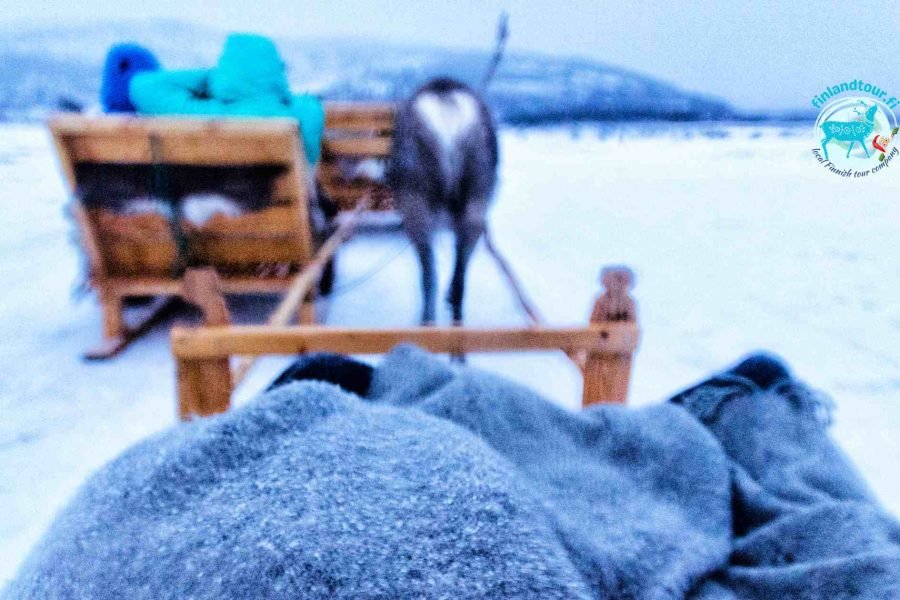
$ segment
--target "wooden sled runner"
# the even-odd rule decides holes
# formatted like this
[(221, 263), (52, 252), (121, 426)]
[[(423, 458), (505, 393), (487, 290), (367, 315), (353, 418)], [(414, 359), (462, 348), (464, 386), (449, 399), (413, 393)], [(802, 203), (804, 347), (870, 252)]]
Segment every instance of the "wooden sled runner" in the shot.
[[(608, 288), (596, 301), (590, 324), (583, 327), (553, 327), (535, 326), (520, 328), (477, 329), (462, 327), (419, 327), (395, 329), (365, 329), (309, 326), (286, 326), (277, 316), (290, 313), (291, 306), (287, 297), (266, 326), (206, 326), (195, 328), (175, 327), (171, 333), (171, 343), (177, 370), (178, 415), (183, 420), (223, 412), (229, 409), (233, 390), (245, 376), (256, 357), (264, 355), (293, 355), (314, 352), (332, 352), (348, 354), (378, 354), (387, 352), (399, 343), (412, 343), (435, 353), (448, 353), (561, 350), (575, 360), (584, 378), (582, 405), (600, 402), (623, 402), (627, 399), (633, 355), (637, 348), (640, 334), (633, 302), (625, 289)], [(209, 284), (209, 304), (216, 304), (214, 285)], [(606, 307), (615, 307), (615, 313), (608, 312)]]
[[(174, 297), (187, 298), (183, 277), (185, 266), (212, 267), (224, 294), (285, 293), (313, 260), (317, 245), (310, 229), (309, 210), (310, 170), (301, 151), (298, 123), (284, 119), (205, 119), (122, 117), (113, 116), (87, 117), (66, 115), (53, 118), (49, 124), (67, 183), (76, 200), (70, 205), (88, 261), (89, 283), (98, 295), (103, 314), (103, 342), (85, 354), (89, 358), (106, 358), (115, 354), (144, 329)], [(276, 173), (265, 208), (236, 216), (217, 214), (201, 225), (182, 220), (174, 225), (161, 214), (125, 214), (103, 208), (86, 208), (78, 199), (88, 175), (131, 168), (132, 179), (145, 180), (147, 196), (166, 195), (157, 184), (177, 169), (251, 169), (257, 167)], [(351, 174), (346, 177), (341, 165), (347, 160), (382, 159), (389, 153), (393, 121), (393, 107), (381, 104), (335, 104), (326, 107), (326, 131), (318, 176), (321, 184), (345, 212), (353, 210), (363, 197), (371, 198), (370, 209), (390, 210), (390, 192), (382, 185)], [(158, 297), (140, 324), (127, 327), (123, 318), (123, 302), (134, 296)], [(314, 323), (314, 285), (299, 310), (301, 323)]]

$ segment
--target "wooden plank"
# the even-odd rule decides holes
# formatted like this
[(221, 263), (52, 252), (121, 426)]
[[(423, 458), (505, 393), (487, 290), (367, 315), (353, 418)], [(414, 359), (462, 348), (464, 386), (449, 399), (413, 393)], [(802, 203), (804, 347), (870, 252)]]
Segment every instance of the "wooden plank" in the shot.
[(251, 265), (265, 263), (287, 263), (302, 264), (303, 248), (294, 235), (267, 239), (252, 239), (240, 237), (230, 238), (222, 238), (194, 235), (189, 238), (192, 254), (198, 263), (218, 267), (223, 267), (223, 271), (227, 271), (226, 267), (239, 269)]
[(393, 130), (395, 117), (395, 104), (353, 102), (347, 103), (330, 102), (325, 105), (326, 115), (325, 129), (338, 129), (346, 131), (364, 131), (379, 130), (386, 131)]
[(636, 349), (639, 337), (638, 327), (632, 323), (610, 323), (579, 328), (556, 328), (538, 329), (530, 328), (482, 329), (425, 327), (394, 329), (363, 329), (328, 327), (233, 326), (228, 328), (215, 327), (194, 329), (176, 327), (171, 333), (172, 347), (175, 355), (184, 358), (197, 359), (221, 357), (236, 354), (268, 354), (289, 355), (320, 351), (327, 351), (351, 354), (384, 353), (400, 343), (412, 343), (434, 352), (472, 352), (483, 351), (560, 349), (568, 352), (590, 350), (597, 353), (631, 353)]
[(340, 156), (357, 157), (385, 157), (389, 156), (391, 150), (392, 138), (388, 136), (380, 136), (378, 137), (354, 137), (330, 139), (323, 140), (323, 153), (328, 157)]
[(291, 136), (275, 136), (258, 137), (247, 133), (239, 136), (225, 135), (191, 135), (163, 137), (159, 138), (159, 154), (155, 159), (150, 147), (149, 139), (140, 132), (125, 132), (117, 135), (105, 135), (87, 134), (69, 137), (67, 143), (76, 162), (85, 162), (123, 164), (147, 164), (155, 162), (183, 165), (224, 166), (241, 166), (283, 164), (290, 161), (292, 145), (298, 142)]
[(221, 118), (168, 116), (162, 117), (127, 115), (113, 115), (87, 116), (70, 114), (54, 115), (47, 124), (54, 135), (63, 136), (95, 134), (120, 135), (134, 133), (140, 134), (175, 135), (192, 134), (209, 136), (214, 135), (270, 135), (275, 136), (296, 134), (298, 130), (297, 120), (289, 118), (267, 117), (263, 118), (243, 117), (225, 117)]
[(261, 164), (290, 164), (295, 149), (300, 143), (296, 130), (293, 134), (269, 135), (250, 133), (236, 135), (204, 134), (160, 138), (162, 154), (159, 161), (174, 164), (197, 164), (207, 166), (230, 165), (245, 166)]
[[(107, 284), (123, 296), (162, 295), (181, 295), (181, 280), (166, 276), (155, 277), (149, 276), (141, 277), (114, 277), (109, 279)], [(244, 294), (248, 293), (275, 294), (283, 293), (289, 286), (291, 282), (291, 278), (242, 276), (240, 277), (222, 277), (220, 285), (224, 294)]]
[[(347, 166), (342, 167), (339, 163), (340, 157), (329, 157), (321, 161), (317, 168), (317, 176), (319, 181), (323, 183), (346, 184), (356, 183), (357, 184), (363, 184), (384, 183), (379, 179), (371, 178), (364, 175), (360, 175), (355, 177), (349, 177), (349, 173), (345, 172)], [(347, 159), (351, 161), (350, 167), (355, 169), (355, 159)]]
[(66, 137), (67, 144), (71, 149), (71, 153), (75, 162), (87, 162), (129, 164), (145, 164), (153, 162), (149, 144), (146, 137), (136, 132), (117, 136), (90, 134), (75, 135)]
[(213, 238), (225, 238), (242, 237), (252, 239), (266, 239), (276, 237), (284, 237), (294, 235), (298, 228), (296, 208), (289, 206), (276, 206), (258, 211), (250, 212), (235, 216), (231, 216), (220, 213), (214, 215), (202, 225), (198, 226), (187, 221), (183, 221), (183, 227), (193, 234)]
[(100, 236), (111, 237), (141, 241), (160, 241), (171, 240), (171, 229), (167, 219), (163, 215), (156, 213), (119, 214), (111, 210), (97, 209), (87, 211), (90, 218)]
[(163, 276), (172, 272), (177, 256), (177, 251), (173, 241), (143, 241), (112, 236), (101, 236), (101, 243), (102, 251), (106, 265), (107, 279), (111, 277), (134, 276)]
[(121, 215), (109, 210), (96, 209), (88, 212), (89, 219), (94, 229), (97, 242), (97, 248), (105, 264), (104, 269), (108, 276), (120, 276), (128, 274), (148, 274), (158, 275), (167, 273), (172, 269), (177, 253), (168, 223), (162, 215), (149, 213), (132, 215)]
[(296, 120), (279, 118), (231, 118), (219, 119), (197, 118), (114, 116), (88, 117), (67, 115), (51, 118), (49, 126), (59, 146), (64, 148), (68, 162), (151, 163), (154, 158), (150, 149), (150, 137), (156, 138), (162, 151), (164, 161), (176, 164), (227, 165), (280, 164), (290, 162), (292, 146), (299, 144), (299, 128)]

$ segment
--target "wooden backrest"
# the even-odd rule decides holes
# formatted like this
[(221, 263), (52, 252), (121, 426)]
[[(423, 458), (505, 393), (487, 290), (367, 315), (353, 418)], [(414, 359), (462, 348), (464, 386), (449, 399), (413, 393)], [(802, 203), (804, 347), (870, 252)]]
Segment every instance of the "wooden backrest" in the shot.
[[(158, 117), (100, 116), (91, 117), (65, 115), (52, 118), (50, 124), (51, 131), (64, 145), (73, 162), (149, 164), (155, 161), (171, 164), (221, 166), (264, 164), (292, 164), (298, 142), (298, 127), (296, 121), (288, 119), (210, 119)], [(154, 140), (158, 145), (157, 157), (152, 146)]]
[(322, 160), (318, 168), (318, 180), (329, 196), (344, 210), (352, 210), (358, 201), (368, 193), (372, 198), (371, 209), (380, 211), (393, 210), (391, 191), (381, 182), (373, 181), (362, 176), (353, 177), (353, 165), (365, 160), (385, 161), (390, 153), (394, 124), (395, 108), (393, 104), (348, 102), (342, 103), (326, 103), (326, 126), (323, 144)]
[[(263, 264), (278, 264), (293, 272), (309, 260), (313, 251), (308, 218), (308, 168), (301, 150), (298, 123), (288, 119), (211, 119), (116, 116), (83, 117), (66, 115), (53, 118), (49, 125), (57, 147), (62, 167), (73, 193), (77, 196), (86, 170), (95, 175), (127, 171), (133, 179), (150, 181), (160, 169), (208, 168), (225, 170), (236, 168), (265, 168), (273, 174), (271, 198), (266, 199), (264, 209), (230, 217), (219, 213), (201, 225), (182, 222), (194, 261), (217, 268), (221, 274), (252, 274)], [(74, 202), (95, 277), (139, 276), (174, 277), (178, 250), (169, 221), (157, 213), (129, 215), (105, 209), (86, 209)]]

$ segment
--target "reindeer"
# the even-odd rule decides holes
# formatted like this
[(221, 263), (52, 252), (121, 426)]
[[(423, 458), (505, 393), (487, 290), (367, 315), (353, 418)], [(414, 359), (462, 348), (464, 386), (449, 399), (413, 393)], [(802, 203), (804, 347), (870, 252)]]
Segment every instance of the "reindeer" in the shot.
[(822, 142), (822, 147), (826, 161), (828, 158), (827, 143), (833, 139), (852, 142), (847, 152), (847, 159), (855, 143), (859, 143), (863, 148), (868, 159), (869, 155), (867, 148), (866, 139), (874, 129), (874, 120), (878, 105), (874, 104), (866, 110), (865, 121), (826, 121), (820, 125), (825, 135)]
[(432, 236), (442, 214), (449, 215), (456, 240), (455, 266), (447, 298), (456, 325), (463, 321), (463, 299), (467, 265), (474, 249), (485, 228), (486, 212), (492, 198), (497, 178), (498, 149), (495, 125), (488, 108), (480, 95), (467, 85), (449, 78), (438, 78), (426, 83), (399, 107), (395, 122), (395, 133), (387, 171), (387, 180), (394, 193), (395, 204), (403, 219), (404, 227), (416, 250), (420, 261), (423, 298), (421, 321), (423, 325), (435, 324), (435, 272)]
[(494, 192), (497, 177), (498, 149), (495, 124), (480, 92), (484, 92), (493, 78), (502, 59), (508, 35), (508, 14), (500, 14), (494, 51), (477, 91), (463, 83), (449, 78), (433, 79), (422, 86), (400, 105), (395, 121), (395, 132), (386, 174), (387, 183), (393, 190), (395, 204), (404, 221), (404, 227), (420, 258), (423, 299), (421, 322), (426, 325), (435, 323), (435, 272), (432, 236), (442, 214), (450, 215), (456, 242), (455, 266), (447, 299), (451, 307), (454, 324), (461, 324), (466, 270), (471, 255), (478, 241), (486, 231), (486, 213)]

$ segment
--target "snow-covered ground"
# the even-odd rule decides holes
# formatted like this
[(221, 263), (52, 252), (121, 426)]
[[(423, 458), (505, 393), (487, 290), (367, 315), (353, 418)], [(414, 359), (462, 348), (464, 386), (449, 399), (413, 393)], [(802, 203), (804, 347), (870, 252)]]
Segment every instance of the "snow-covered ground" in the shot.
[[(834, 397), (837, 407), (833, 432), (891, 511), (900, 515), (900, 443), (900, 240), (900, 164), (864, 181), (846, 181), (821, 169), (811, 155), (811, 129), (787, 130), (774, 127), (683, 126), (654, 136), (635, 128), (599, 137), (593, 127), (502, 133), (502, 185), (492, 217), (495, 238), (551, 323), (580, 323), (588, 315), (601, 265), (624, 262), (636, 268), (643, 338), (633, 373), (632, 403), (653, 403), (754, 349), (767, 348), (786, 356), (798, 374)], [(66, 197), (45, 130), (31, 126), (0, 126), (0, 283), (0, 564), (0, 586), (9, 577), (55, 513), (90, 472), (134, 442), (174, 423), (174, 381), (165, 323), (113, 361), (82, 363), (78, 354), (99, 337), (99, 312), (93, 301), (71, 302), (70, 290), (79, 268), (62, 210)], [(324, 309), (328, 323), (381, 326), (414, 324), (418, 310), (417, 265), (405, 241), (396, 232), (362, 233), (341, 251), (337, 296)], [(534, 386), (566, 406), (577, 406), (579, 380), (566, 359), (553, 354), (472, 357), (471, 362)], [(522, 323), (521, 317), (487, 254), (479, 251), (470, 272), (467, 318), (471, 325)], [(261, 363), (237, 395), (247, 400), (285, 363), (272, 358)], [(439, 247), (442, 281), (448, 279), (452, 246), (444, 236)], [(260, 303), (241, 302), (236, 311), (248, 319)], [(186, 311), (175, 320), (195, 318)]]

